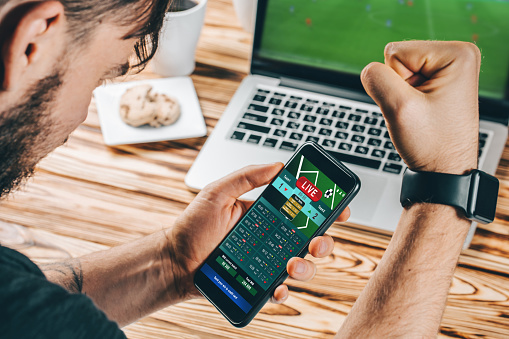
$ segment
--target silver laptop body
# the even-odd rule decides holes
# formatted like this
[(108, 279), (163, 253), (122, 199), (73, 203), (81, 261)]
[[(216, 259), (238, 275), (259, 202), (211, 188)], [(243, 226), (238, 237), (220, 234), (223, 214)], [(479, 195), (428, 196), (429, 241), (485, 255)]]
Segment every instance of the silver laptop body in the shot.
[[(406, 167), (392, 147), (380, 110), (361, 88), (359, 72), (341, 72), (336, 68), (311, 66), (306, 62), (299, 62), (298, 54), (295, 60), (276, 57), (264, 52), (264, 33), (268, 26), (273, 27), (267, 20), (281, 14), (277, 12), (276, 0), (259, 0), (250, 76), (244, 79), (186, 176), (185, 183), (191, 190), (198, 191), (211, 182), (247, 165), (287, 161), (297, 147), (307, 140), (315, 140), (360, 176), (363, 188), (350, 206), (352, 214), (349, 221), (363, 228), (389, 233), (395, 230), (401, 211), (399, 200), (401, 176)], [(491, 174), (495, 173), (506, 142), (509, 106), (506, 75), (501, 98), (480, 96), (480, 146), (479, 168)], [(264, 188), (258, 188), (244, 195), (245, 199), (255, 199)], [(469, 244), (476, 227), (475, 222), (464, 246)], [(298, 4), (288, 9), (291, 16), (298, 12)], [(506, 65), (509, 60), (509, 51), (505, 58)], [(279, 33), (271, 28), (270, 35)], [(310, 24), (307, 18), (304, 24)]]

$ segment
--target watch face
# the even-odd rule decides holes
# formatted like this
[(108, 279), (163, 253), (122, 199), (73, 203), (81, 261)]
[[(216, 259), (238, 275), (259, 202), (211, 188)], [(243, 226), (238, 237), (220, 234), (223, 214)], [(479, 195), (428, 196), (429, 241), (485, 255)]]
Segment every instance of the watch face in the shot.
[[(472, 207), (474, 207), (472, 214), (472, 218), (482, 223), (488, 223), (493, 222), (495, 216), (499, 185), (498, 179), (481, 171), (477, 171), (476, 176), (477, 176), (476, 180), (477, 184), (472, 193)], [(477, 189), (477, 194), (475, 194), (475, 189)]]

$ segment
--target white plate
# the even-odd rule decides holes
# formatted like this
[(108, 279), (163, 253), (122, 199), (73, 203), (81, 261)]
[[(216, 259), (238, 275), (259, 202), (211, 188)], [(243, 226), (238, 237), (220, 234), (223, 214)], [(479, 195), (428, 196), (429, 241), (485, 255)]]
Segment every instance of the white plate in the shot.
[[(99, 87), (94, 90), (94, 94), (101, 127), (105, 143), (108, 145), (115, 145), (153, 142), (198, 137), (206, 135), (207, 131), (203, 116), (193, 83), (190, 77), (174, 77), (176, 78), (153, 79), (105, 85)], [(121, 120), (119, 112), (119, 104), (121, 97), (127, 89), (142, 84), (151, 84), (154, 92), (166, 94), (176, 98), (179, 102), (181, 110), (181, 114), (178, 120), (174, 124), (157, 128), (148, 126), (134, 127), (128, 125)]]

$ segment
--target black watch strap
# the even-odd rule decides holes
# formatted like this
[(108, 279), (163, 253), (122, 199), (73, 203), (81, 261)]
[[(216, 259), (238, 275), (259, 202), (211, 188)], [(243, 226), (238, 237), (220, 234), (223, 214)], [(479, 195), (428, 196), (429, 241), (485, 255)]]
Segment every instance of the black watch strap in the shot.
[(400, 201), (403, 207), (419, 202), (449, 205), (460, 209), (468, 219), (484, 223), (488, 223), (494, 220), (499, 187), (498, 179), (484, 172), (478, 170), (474, 170), (465, 175), (460, 175), (431, 172), (418, 172), (408, 169), (404, 172)]

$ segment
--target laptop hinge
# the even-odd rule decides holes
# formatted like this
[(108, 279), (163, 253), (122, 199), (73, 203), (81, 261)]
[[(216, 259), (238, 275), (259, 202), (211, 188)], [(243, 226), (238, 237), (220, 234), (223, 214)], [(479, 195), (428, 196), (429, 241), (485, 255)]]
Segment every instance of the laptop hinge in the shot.
[(375, 104), (375, 102), (365, 93), (360, 92), (334, 86), (321, 84), (307, 80), (304, 81), (297, 79), (285, 77), (280, 78), (281, 81), (280, 86), (304, 90), (317, 93), (339, 97), (371, 104)]

